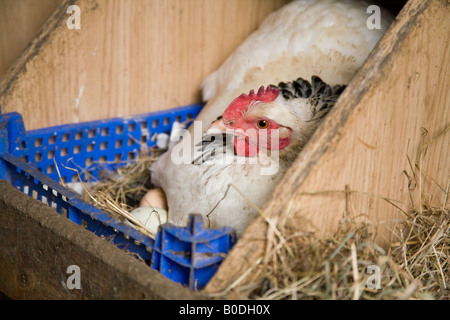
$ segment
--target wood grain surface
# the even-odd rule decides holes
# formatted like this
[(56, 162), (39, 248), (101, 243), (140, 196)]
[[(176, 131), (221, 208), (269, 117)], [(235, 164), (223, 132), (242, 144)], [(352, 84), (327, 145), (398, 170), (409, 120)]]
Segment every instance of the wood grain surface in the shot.
[[(442, 1), (409, 1), (339, 100), (278, 186), (263, 208), (263, 215), (277, 222), (283, 222), (299, 231), (313, 231), (320, 237), (334, 232), (343, 217), (370, 222), (378, 233), (378, 241), (385, 246), (397, 239), (393, 228), (399, 224), (407, 211), (412, 207), (420, 208), (420, 203), (428, 202), (438, 206), (444, 205), (449, 186), (450, 162), (450, 47), (450, 5)], [(270, 228), (262, 217), (258, 217), (247, 229), (205, 290), (212, 292), (223, 290), (239, 278), (263, 257)]]
[(62, 2), (62, 0), (0, 0), (0, 78), (5, 75), (8, 69), (26, 48), (30, 41), (34, 38), (46, 21), (50, 16)]
[[(35, 129), (60, 124), (100, 119), (116, 116), (124, 116), (176, 107), (201, 101), (200, 84), (205, 76), (216, 69), (239, 44), (258, 26), (262, 19), (288, 1), (284, 0), (163, 0), (79, 0), (65, 2), (51, 17), (38, 35), (0, 83), (0, 103), (3, 112), (17, 111), (22, 114), (27, 129)], [(81, 26), (80, 30), (67, 28), (66, 21), (71, 15), (65, 11), (70, 4), (77, 4), (81, 10)]]

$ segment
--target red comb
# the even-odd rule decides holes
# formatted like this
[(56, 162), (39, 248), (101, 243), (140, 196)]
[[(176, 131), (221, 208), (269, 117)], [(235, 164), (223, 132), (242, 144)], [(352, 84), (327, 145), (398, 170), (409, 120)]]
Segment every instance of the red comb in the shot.
[(252, 89), (247, 96), (247, 94), (242, 94), (231, 102), (231, 103), (224, 112), (223, 116), (227, 118), (233, 119), (235, 115), (239, 114), (246, 110), (247, 106), (253, 102), (253, 101), (270, 102), (274, 101), (279, 95), (279, 89), (274, 87), (268, 86), (266, 90), (265, 90), (264, 86), (261, 86), (256, 94)]

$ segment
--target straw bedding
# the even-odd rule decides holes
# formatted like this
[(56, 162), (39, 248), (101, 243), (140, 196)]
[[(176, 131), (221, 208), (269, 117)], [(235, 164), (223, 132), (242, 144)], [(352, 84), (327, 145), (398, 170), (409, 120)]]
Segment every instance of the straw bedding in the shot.
[[(376, 243), (376, 230), (366, 222), (358, 222), (344, 215), (337, 231), (331, 236), (324, 238), (318, 238), (313, 234), (303, 233), (286, 225), (278, 223), (275, 228), (282, 237), (270, 237), (270, 249), (248, 270), (244, 270), (243, 274), (253, 274), (252, 281), (246, 281), (218, 293), (212, 294), (210, 298), (269, 299), (366, 299), (370, 300), (389, 299), (450, 299), (450, 268), (448, 263), (450, 255), (449, 184), (441, 187), (442, 206), (432, 206), (427, 200), (425, 190), (421, 190), (423, 202), (408, 211), (404, 211), (404, 221), (394, 229), (395, 239), (388, 248), (381, 248)], [(118, 170), (86, 193), (85, 200), (100, 208), (120, 220), (126, 220), (130, 211), (138, 205), (137, 199), (141, 198), (151, 185), (148, 167), (156, 160), (161, 151), (151, 149), (144, 152), (135, 162)], [(420, 168), (410, 163), (415, 173), (411, 179), (417, 179), (421, 176)], [(138, 229), (147, 234), (145, 227), (135, 223)], [(434, 141), (428, 140), (428, 145)]]

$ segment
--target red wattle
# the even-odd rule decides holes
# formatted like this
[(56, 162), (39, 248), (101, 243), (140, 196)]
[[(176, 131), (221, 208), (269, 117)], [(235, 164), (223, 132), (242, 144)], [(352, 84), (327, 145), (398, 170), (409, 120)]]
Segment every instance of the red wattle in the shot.
[(279, 143), (275, 145), (273, 145), (269, 143), (268, 145), (268, 149), (273, 150), (281, 150), (288, 146), (290, 142), (290, 138), (288, 137), (280, 140), (279, 139)]

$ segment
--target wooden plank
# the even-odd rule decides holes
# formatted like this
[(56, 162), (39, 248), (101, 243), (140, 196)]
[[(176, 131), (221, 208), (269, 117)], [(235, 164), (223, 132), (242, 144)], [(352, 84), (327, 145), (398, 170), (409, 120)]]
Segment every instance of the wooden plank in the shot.
[(62, 0), (4, 0), (0, 2), (0, 78), (5, 74), (9, 68), (24, 50), (32, 39), (33, 39), (49, 17), (61, 3)]
[[(403, 170), (412, 176), (407, 154), (414, 161), (418, 157), (424, 128), (428, 131), (427, 142), (450, 126), (450, 112), (450, 5), (446, 1), (410, 1), (403, 9), (390, 29), (374, 50), (364, 65), (354, 78), (334, 108), (277, 187), (272, 196), (263, 208), (263, 214), (275, 220), (283, 221), (299, 230), (317, 232), (318, 237), (334, 231), (345, 214), (356, 219), (365, 219), (374, 223), (389, 221), (379, 227), (391, 227), (402, 218), (402, 211), (379, 197), (397, 200), (395, 204), (404, 211), (409, 209), (412, 198), (416, 206), (419, 202), (418, 192), (432, 196), (435, 203), (443, 205), (444, 192), (439, 188), (448, 189), (450, 166), (449, 156), (450, 140), (450, 130), (440, 136), (427, 148), (425, 157), (419, 162), (425, 177), (413, 192), (408, 190), (408, 179)], [(258, 261), (263, 256), (268, 228), (263, 218), (258, 217), (247, 229), (205, 290), (213, 292), (224, 289)], [(380, 244), (385, 245), (396, 236), (386, 229), (378, 230)], [(345, 186), (354, 191), (346, 201)]]
[[(0, 180), (0, 252), (0, 291), (12, 299), (200, 299), (200, 295), (170, 280), (140, 261), (59, 214), (55, 210), (20, 192), (4, 180)], [(66, 284), (71, 272), (67, 274), (67, 268), (73, 264), (80, 268), (81, 289), (68, 289)]]
[[(4, 112), (17, 111), (23, 115), (27, 130), (54, 125), (121, 116), (166, 109), (201, 101), (200, 84), (205, 76), (216, 69), (237, 46), (258, 26), (262, 19), (289, 0), (163, 0), (79, 0), (67, 1), (54, 13), (40, 33), (4, 78), (0, 86), (0, 104)], [(78, 5), (81, 10), (81, 30), (67, 28), (66, 21), (71, 15), (65, 12), (70, 3)]]

